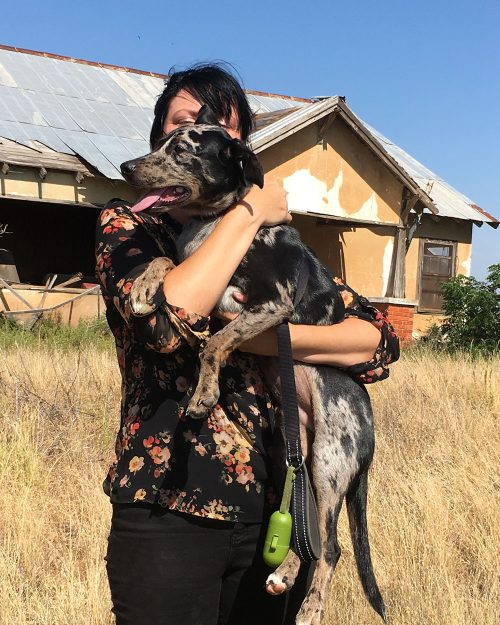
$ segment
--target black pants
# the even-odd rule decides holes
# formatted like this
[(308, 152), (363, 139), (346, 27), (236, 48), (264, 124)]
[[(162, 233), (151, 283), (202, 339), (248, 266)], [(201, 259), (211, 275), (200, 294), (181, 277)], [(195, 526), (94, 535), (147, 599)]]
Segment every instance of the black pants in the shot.
[(271, 570), (263, 562), (261, 553), (266, 528), (261, 524), (245, 524), (206, 519), (160, 509), (147, 505), (113, 505), (113, 516), (106, 560), (113, 605), (117, 625), (274, 625), (291, 624), (304, 596), (307, 582), (307, 571), (303, 571), (291, 594), (274, 597), (265, 592), (264, 583)]

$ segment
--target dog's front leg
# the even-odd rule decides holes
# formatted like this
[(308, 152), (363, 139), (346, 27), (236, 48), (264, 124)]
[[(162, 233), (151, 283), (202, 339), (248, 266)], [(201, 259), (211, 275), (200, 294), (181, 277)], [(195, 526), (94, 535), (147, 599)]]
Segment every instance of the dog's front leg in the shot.
[(135, 279), (130, 292), (130, 304), (133, 314), (142, 316), (149, 314), (155, 310), (154, 297), (162, 284), (165, 277), (175, 266), (173, 262), (168, 258), (164, 257), (158, 257), (152, 261), (142, 275)]
[(293, 308), (291, 304), (269, 302), (260, 306), (245, 310), (225, 327), (210, 338), (200, 355), (200, 372), (198, 384), (187, 408), (189, 415), (194, 418), (202, 418), (206, 416), (208, 411), (216, 405), (219, 397), (219, 387), (218, 380), (221, 366), (226, 360), (231, 352), (236, 349), (244, 342), (272, 327), (276, 326), (292, 314)]

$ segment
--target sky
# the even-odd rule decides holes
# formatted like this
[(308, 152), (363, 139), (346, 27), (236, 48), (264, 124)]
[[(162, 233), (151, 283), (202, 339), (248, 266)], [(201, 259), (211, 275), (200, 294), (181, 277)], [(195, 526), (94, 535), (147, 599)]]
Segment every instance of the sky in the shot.
[[(350, 3), (333, 0), (253, 0), (249, 2), (222, 1), (87, 0), (80, 3), (57, 0), (3, 2), (0, 25), (0, 43), (160, 73), (198, 61), (225, 60), (234, 66), (246, 88), (304, 97), (343, 95), (350, 109), (496, 218), (500, 219), (500, 32), (500, 2), (496, 0), (412, 0), (356, 0)], [(485, 225), (473, 229), (472, 275), (484, 280), (488, 265), (500, 262), (500, 231)]]

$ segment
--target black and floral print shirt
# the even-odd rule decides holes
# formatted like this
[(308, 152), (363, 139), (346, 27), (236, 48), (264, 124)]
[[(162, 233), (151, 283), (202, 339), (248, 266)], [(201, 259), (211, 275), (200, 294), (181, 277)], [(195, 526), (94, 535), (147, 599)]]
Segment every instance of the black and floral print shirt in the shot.
[(163, 507), (195, 515), (232, 521), (261, 522), (266, 497), (271, 497), (268, 485), (268, 463), (272, 436), (270, 424), (273, 408), (264, 390), (261, 375), (252, 356), (235, 351), (221, 372), (219, 402), (206, 420), (193, 420), (185, 415), (186, 394), (196, 383), (197, 353), (200, 342), (209, 336), (209, 320), (163, 302), (149, 315), (140, 317), (132, 314), (129, 302), (130, 289), (134, 281), (155, 257), (166, 256), (176, 262), (175, 240), (181, 226), (166, 216), (161, 219), (145, 214), (133, 214), (124, 202), (114, 202), (101, 212), (97, 227), (96, 246), (97, 271), (107, 309), (107, 319), (114, 336), (122, 380), (121, 422), (116, 441), (116, 458), (104, 483), (105, 491), (115, 503), (156, 502)]

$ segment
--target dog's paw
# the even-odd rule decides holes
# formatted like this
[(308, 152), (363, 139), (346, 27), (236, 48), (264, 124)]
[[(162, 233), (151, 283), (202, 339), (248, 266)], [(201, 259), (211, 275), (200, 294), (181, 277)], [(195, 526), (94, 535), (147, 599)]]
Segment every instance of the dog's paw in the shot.
[(131, 309), (133, 314), (139, 316), (143, 316), (147, 315), (151, 313), (155, 310), (155, 305), (152, 300), (152, 296), (157, 292), (155, 291), (151, 296), (151, 292), (148, 287), (144, 287), (146, 288), (140, 290), (138, 289), (134, 290), (137, 292), (131, 292), (130, 303)]
[(167, 258), (160, 257), (153, 260), (141, 276), (135, 279), (130, 292), (130, 304), (133, 315), (143, 316), (152, 313), (157, 307), (154, 301), (155, 296), (162, 285), (165, 276), (173, 267), (172, 262)]
[(219, 390), (217, 387), (216, 391), (211, 393), (206, 390), (198, 393), (197, 390), (190, 400), (186, 412), (187, 416), (196, 419), (202, 419), (207, 417), (211, 409), (215, 407), (219, 398)]
[(287, 577), (283, 578), (275, 572), (268, 576), (265, 584), (266, 592), (271, 595), (280, 595), (291, 589), (291, 585), (287, 585)]
[(287, 554), (286, 558), (276, 570), (268, 576), (265, 586), (267, 593), (274, 595), (278, 595), (289, 591), (294, 584), (300, 568), (300, 560), (295, 552), (291, 548)]

